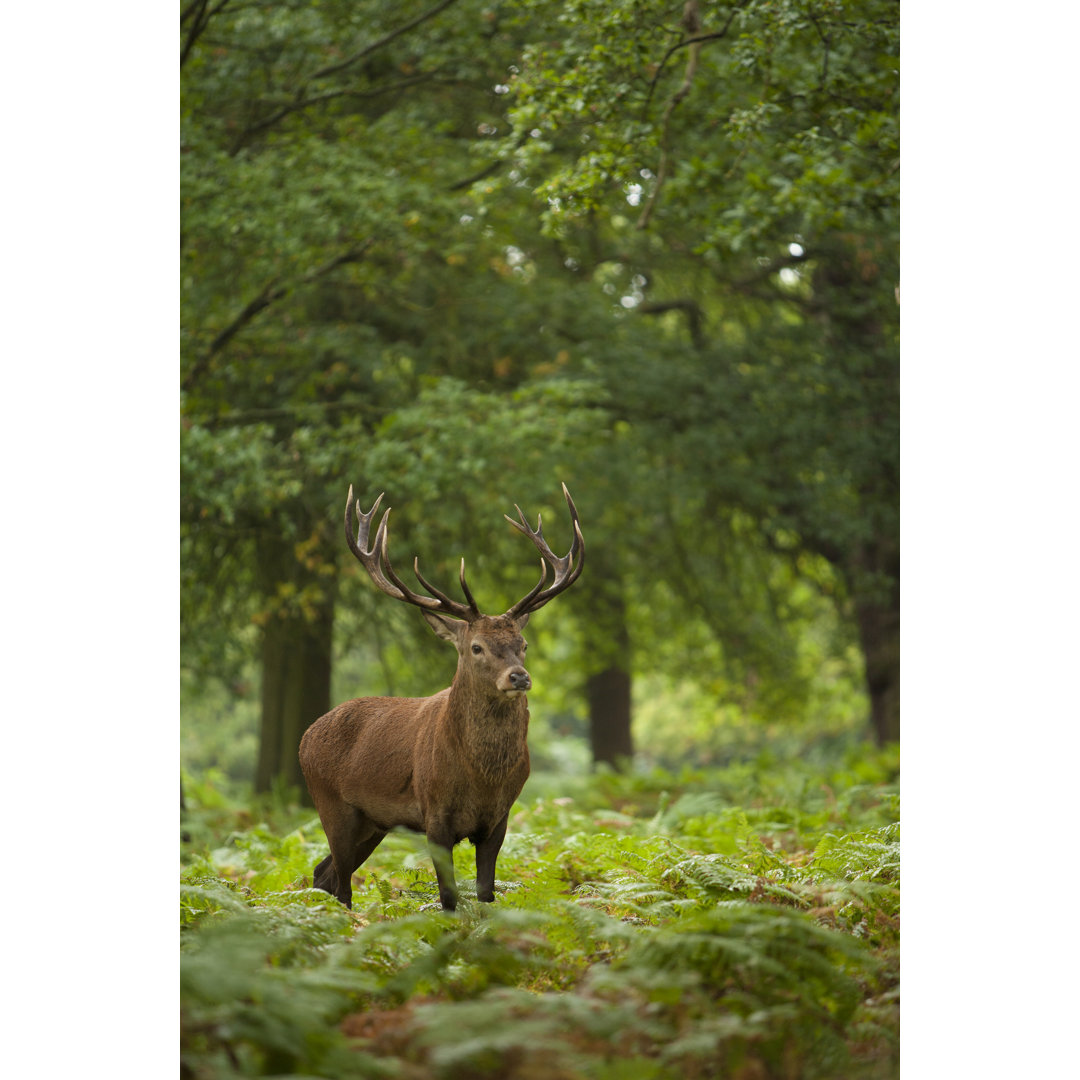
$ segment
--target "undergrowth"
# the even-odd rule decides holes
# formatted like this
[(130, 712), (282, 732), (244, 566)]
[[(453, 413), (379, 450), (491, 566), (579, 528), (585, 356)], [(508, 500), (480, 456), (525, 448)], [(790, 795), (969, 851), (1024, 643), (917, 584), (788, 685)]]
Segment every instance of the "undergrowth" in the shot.
[(848, 748), (831, 759), (764, 755), (720, 770), (595, 775), (589, 778), (537, 778), (515, 809), (500, 860), (497, 903), (483, 906), (468, 895), (475, 869), (467, 842), (454, 853), (463, 900), (453, 916), (439, 910), (434, 875), (422, 838), (392, 833), (355, 877), (352, 912), (311, 886), (311, 868), (328, 850), (316, 815), (295, 805), (237, 806), (188, 778), (181, 881), (181, 1054), (183, 1074), (193, 1080), (230, 1076), (378, 1077), (521, 1080), (692, 1078), (879, 1078), (898, 1076), (899, 976), (898, 751)]

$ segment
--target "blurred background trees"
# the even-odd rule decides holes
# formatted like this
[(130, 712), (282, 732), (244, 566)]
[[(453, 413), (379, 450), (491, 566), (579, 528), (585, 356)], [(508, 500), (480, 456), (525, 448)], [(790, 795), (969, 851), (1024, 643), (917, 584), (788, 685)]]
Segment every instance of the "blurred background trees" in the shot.
[(342, 520), (350, 482), (365, 505), (386, 489), (399, 562), (418, 552), (431, 579), (450, 587), (463, 553), (480, 606), (501, 611), (533, 583), (535, 559), (501, 517), (515, 502), (544, 521), (556, 549), (570, 543), (558, 482), (565, 479), (581, 512), (590, 563), (579, 584), (530, 625), (539, 752), (568, 734), (597, 761), (709, 759), (726, 725), (863, 726), (881, 742), (899, 737), (898, 342), (898, 5), (881, 0), (662, 5), (651, 0), (516, 3), (196, 0), (182, 11), (182, 596), (185, 726), (231, 734), (213, 753), (261, 789), (300, 782), (295, 752), (302, 730), (337, 700), (363, 693), (432, 693), (448, 682), (454, 659), (412, 613), (381, 602), (343, 545)]

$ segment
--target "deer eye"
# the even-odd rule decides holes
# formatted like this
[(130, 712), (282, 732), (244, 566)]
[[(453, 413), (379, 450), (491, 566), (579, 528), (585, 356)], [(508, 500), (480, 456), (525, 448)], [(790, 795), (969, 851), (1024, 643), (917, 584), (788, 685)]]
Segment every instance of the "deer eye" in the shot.
[(472, 652), (474, 655), (478, 655), (482, 653), (483, 649), (481, 645), (473, 643), (472, 648)]

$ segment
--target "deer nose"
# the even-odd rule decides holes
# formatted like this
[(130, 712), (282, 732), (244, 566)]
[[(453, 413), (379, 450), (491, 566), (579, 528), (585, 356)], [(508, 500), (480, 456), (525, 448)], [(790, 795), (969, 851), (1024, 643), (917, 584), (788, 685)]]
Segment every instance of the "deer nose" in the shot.
[(519, 670), (510, 673), (509, 677), (512, 689), (517, 690), (527, 690), (531, 688), (531, 678), (527, 671)]

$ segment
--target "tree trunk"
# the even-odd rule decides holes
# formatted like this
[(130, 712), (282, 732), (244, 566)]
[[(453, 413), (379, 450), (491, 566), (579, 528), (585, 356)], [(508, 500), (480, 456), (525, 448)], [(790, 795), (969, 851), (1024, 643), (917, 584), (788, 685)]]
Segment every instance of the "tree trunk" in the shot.
[(630, 723), (631, 719), (631, 674), (622, 668), (611, 666), (587, 678), (587, 690), (590, 720), (590, 740), (594, 765), (603, 763), (619, 770), (633, 754)]
[(272, 790), (275, 780), (300, 789), (301, 798), (310, 806), (310, 799), (299, 765), (297, 754), (301, 737), (309, 725), (331, 708), (330, 688), (333, 606), (322, 610), (317, 621), (310, 622), (303, 618), (272, 618), (265, 628), (261, 653), (262, 671), (260, 749), (255, 781), (256, 792)]
[(865, 470), (858, 482), (859, 494), (867, 508), (867, 519), (872, 525), (872, 539), (856, 546), (842, 562), (852, 592), (871, 705), (871, 726), (878, 745), (900, 739), (899, 456), (899, 368), (897, 344), (886, 331), (894, 316), (893, 301), (882, 285), (882, 250), (870, 239), (855, 235), (834, 236), (832, 251), (825, 251), (814, 283), (828, 309), (828, 342), (837, 364), (845, 362), (861, 376), (861, 399), (850, 408), (851, 422), (877, 432), (881, 442), (874, 458), (878, 467)]
[(857, 605), (856, 613), (862, 649), (865, 659), (866, 679), (871, 705), (871, 725), (878, 745), (900, 740), (900, 624), (898, 607), (885, 604), (862, 603)]
[[(301, 738), (307, 727), (330, 709), (332, 650), (335, 593), (334, 576), (326, 571), (331, 564), (314, 557), (310, 546), (300, 554), (300, 546), (276, 536), (262, 539), (258, 552), (260, 585), (269, 608), (264, 614), (261, 654), (261, 717), (259, 753), (255, 777), (255, 791), (268, 792), (278, 783), (299, 787), (301, 799), (310, 806), (310, 797), (300, 769), (297, 754)], [(278, 589), (283, 583), (292, 586), (291, 596), (304, 595), (304, 604), (281, 604)]]
[(586, 686), (589, 709), (590, 741), (594, 766), (602, 763), (619, 770), (632, 758), (631, 711), (630, 637), (621, 579), (613, 567), (604, 563), (601, 558), (593, 558), (588, 596), (579, 599), (586, 599), (590, 610), (595, 652), (590, 658)]

